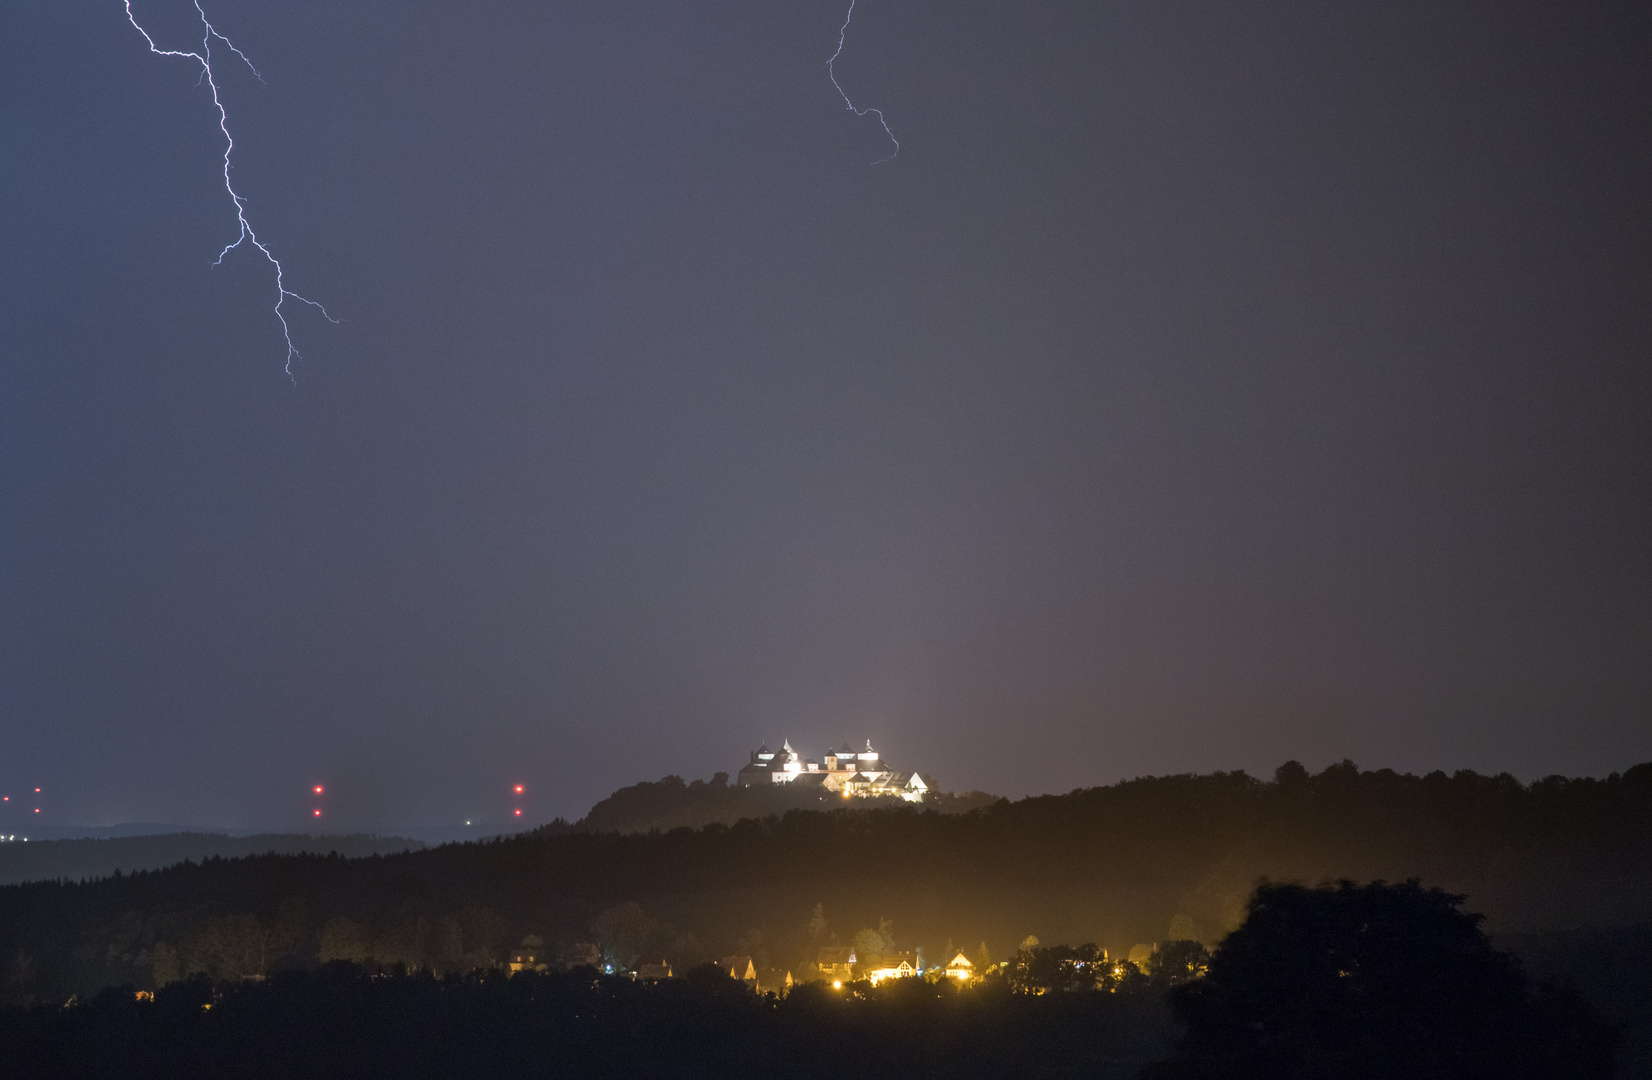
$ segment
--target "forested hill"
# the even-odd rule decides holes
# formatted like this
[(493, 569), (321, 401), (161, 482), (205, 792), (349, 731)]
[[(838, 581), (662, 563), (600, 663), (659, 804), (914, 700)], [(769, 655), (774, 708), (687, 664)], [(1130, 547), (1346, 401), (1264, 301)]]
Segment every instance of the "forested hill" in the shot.
[(1239, 773), (1142, 779), (949, 815), (913, 809), (812, 812), (660, 833), (533, 835), (362, 859), (288, 855), (219, 860), (83, 884), (41, 883), (0, 888), (0, 974), (12, 998), (122, 982), (142, 984), (198, 969), (228, 978), (335, 957), (448, 970), (498, 963), (525, 934), (541, 934), (549, 951), (592, 940), (622, 963), (646, 954), (684, 964), (737, 951), (799, 969), (820, 946), (878, 927), (893, 948), (921, 948), (932, 958), (954, 945), (1004, 955), (1029, 932), (1048, 942), (1095, 942), (1116, 950), (1173, 936), (1214, 941), (1236, 924), (1256, 879), (1419, 879), (1463, 894), (1498, 933), (1652, 922), (1652, 764), (1601, 780), (1552, 778), (1525, 787), (1510, 776), (1366, 773), (1345, 762), (1313, 776), (1290, 764), (1267, 783)]
[[(848, 800), (819, 788), (778, 784), (755, 787), (729, 786), (728, 774), (719, 772), (709, 781), (696, 780), (686, 783), (679, 776), (667, 776), (656, 782), (645, 782), (620, 789), (594, 805), (586, 816), (570, 828), (578, 831), (631, 833), (720, 824), (730, 825), (742, 819), (775, 816), (794, 810), (874, 809), (884, 800)], [(924, 807), (942, 813), (959, 813), (993, 804), (997, 798), (977, 790), (960, 794), (935, 793), (925, 797)], [(539, 831), (541, 835), (552, 835), (565, 829), (557, 824)]]
[(422, 849), (423, 842), (402, 838), (359, 835), (261, 834), (242, 837), (200, 832), (179, 832), (132, 837), (33, 841), (0, 844), (0, 885), (63, 878), (74, 880), (109, 876), (118, 870), (124, 872), (158, 869), (190, 860), (263, 854), (329, 853), (335, 851), (347, 858)]

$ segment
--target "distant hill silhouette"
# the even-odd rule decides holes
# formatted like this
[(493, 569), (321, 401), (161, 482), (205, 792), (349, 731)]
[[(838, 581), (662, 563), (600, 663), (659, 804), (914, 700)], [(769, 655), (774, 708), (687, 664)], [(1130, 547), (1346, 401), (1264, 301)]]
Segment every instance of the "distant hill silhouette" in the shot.
[(0, 885), (55, 879), (81, 880), (108, 877), (114, 873), (161, 869), (190, 860), (198, 861), (210, 857), (235, 857), (264, 854), (337, 853), (349, 858), (423, 849), (423, 842), (401, 838), (355, 835), (264, 834), (241, 837), (201, 832), (182, 832), (106, 839), (74, 839), (0, 843)]
[(298, 855), (222, 859), (83, 884), (38, 883), (0, 888), (0, 1000), (42, 1000), (112, 984), (161, 982), (197, 971), (228, 979), (336, 959), (454, 971), (499, 963), (528, 934), (539, 935), (553, 958), (589, 941), (614, 958), (663, 957), (679, 970), (732, 953), (804, 974), (821, 946), (874, 935), (896, 950), (921, 949), (932, 961), (953, 947), (1004, 959), (1029, 933), (1051, 943), (1095, 942), (1119, 955), (1139, 943), (1188, 938), (1214, 944), (1239, 923), (1257, 881), (1418, 880), (1463, 895), (1497, 938), (1516, 936), (1535, 952), (1561, 953), (1554, 934), (1575, 931), (1627, 971), (1648, 963), (1644, 936), (1617, 932), (1652, 920), (1652, 763), (1601, 779), (1551, 777), (1526, 786), (1511, 776), (1363, 771), (1346, 761), (1314, 775), (1290, 762), (1268, 782), (1238, 772), (1151, 778), (945, 814), (915, 807), (790, 812), (761, 820), (623, 833), (735, 795), (665, 780), (617, 793), (581, 822), (514, 837), (359, 859)]

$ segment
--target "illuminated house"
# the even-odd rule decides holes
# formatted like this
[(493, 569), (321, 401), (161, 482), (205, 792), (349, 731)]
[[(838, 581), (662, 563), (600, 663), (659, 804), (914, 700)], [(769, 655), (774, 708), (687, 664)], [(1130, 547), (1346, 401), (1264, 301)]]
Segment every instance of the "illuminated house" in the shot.
[(962, 982), (967, 982), (975, 976), (975, 968), (973, 964), (963, 952), (959, 952), (948, 963), (945, 969), (946, 976)]
[(874, 985), (891, 978), (913, 977), (921, 973), (921, 960), (914, 953), (890, 953), (880, 958), (876, 964), (865, 974)]
[(845, 982), (854, 980), (855, 953), (852, 948), (842, 947), (827, 947), (819, 950), (816, 963), (821, 978), (829, 982)]
[(512, 952), (508, 966), (511, 972), (531, 971), (536, 972), (544, 972), (548, 970), (548, 964), (541, 946), (535, 943), (535, 939), (524, 940), (522, 946)]
[(863, 751), (854, 751), (847, 744), (825, 755), (824, 763), (802, 759), (787, 740), (779, 753), (769, 750), (765, 745), (752, 752), (750, 762), (739, 770), (736, 782), (743, 788), (784, 783), (818, 787), (823, 791), (850, 797), (896, 797), (918, 803), (927, 793), (937, 790), (933, 778), (914, 772), (896, 771), (887, 766), (868, 741)]

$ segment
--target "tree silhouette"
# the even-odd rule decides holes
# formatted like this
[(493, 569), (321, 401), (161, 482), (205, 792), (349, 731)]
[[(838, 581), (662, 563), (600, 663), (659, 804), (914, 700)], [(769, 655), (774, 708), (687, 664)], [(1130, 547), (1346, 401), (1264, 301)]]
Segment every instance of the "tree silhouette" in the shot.
[(1149, 975), (1157, 985), (1175, 986), (1203, 976), (1208, 969), (1210, 954), (1199, 941), (1182, 939), (1162, 942), (1156, 947), (1149, 962)]
[(1207, 977), (1171, 991), (1172, 1005), (1187, 1029), (1174, 1058), (1149, 1072), (1155, 1078), (1370, 1078), (1534, 1080), (1565, 1077), (1574, 1080), (1612, 1076), (1614, 1032), (1573, 997), (1547, 987), (1533, 992), (1513, 957), (1491, 947), (1475, 915), (1461, 911), (1462, 897), (1407, 883), (1358, 885), (1346, 882), (1319, 888), (1265, 883), (1252, 895), (1245, 923), (1225, 940), (1211, 960)]

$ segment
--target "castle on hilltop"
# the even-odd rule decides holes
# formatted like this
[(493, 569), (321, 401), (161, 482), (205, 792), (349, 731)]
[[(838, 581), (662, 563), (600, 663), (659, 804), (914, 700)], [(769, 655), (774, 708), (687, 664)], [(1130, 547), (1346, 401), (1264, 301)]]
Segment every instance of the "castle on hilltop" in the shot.
[(896, 797), (912, 802), (920, 802), (926, 794), (938, 790), (932, 777), (915, 772), (894, 771), (884, 762), (868, 740), (863, 751), (854, 751), (846, 742), (840, 749), (826, 753), (824, 762), (802, 759), (787, 740), (779, 752), (772, 751), (765, 745), (750, 753), (750, 762), (739, 770), (736, 783), (744, 788), (778, 784), (804, 785), (848, 797)]

